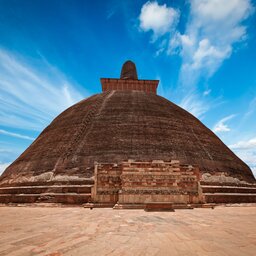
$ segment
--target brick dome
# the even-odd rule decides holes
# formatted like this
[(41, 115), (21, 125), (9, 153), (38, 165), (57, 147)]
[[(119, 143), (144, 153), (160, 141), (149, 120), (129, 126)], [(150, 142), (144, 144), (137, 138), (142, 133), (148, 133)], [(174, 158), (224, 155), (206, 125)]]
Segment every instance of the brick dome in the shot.
[(168, 100), (153, 93), (159, 81), (152, 80), (102, 79), (103, 92), (85, 99), (69, 108), (55, 118), (52, 122), (39, 136), (25, 152), (20, 155), (5, 171), (1, 177), (0, 183), (21, 183), (25, 181), (33, 182), (35, 176), (40, 177), (41, 181), (46, 181), (57, 175), (69, 180), (85, 177), (92, 177), (94, 162), (107, 163), (117, 163), (130, 159), (145, 161), (160, 160), (167, 161), (175, 159), (182, 163), (196, 165), (200, 168), (201, 174), (208, 173), (215, 175), (219, 173), (224, 173), (229, 176), (253, 183), (254, 178), (250, 168), (242, 161), (210, 130), (191, 114)]

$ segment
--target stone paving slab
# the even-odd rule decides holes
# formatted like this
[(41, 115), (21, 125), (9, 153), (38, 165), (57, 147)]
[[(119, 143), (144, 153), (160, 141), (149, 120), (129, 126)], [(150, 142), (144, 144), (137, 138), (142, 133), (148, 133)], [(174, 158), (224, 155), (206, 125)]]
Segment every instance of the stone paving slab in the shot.
[(50, 256), (71, 255), (76, 256), (83, 255), (149, 255), (196, 256), (200, 255), (219, 256), (256, 256), (256, 206), (246, 207), (225, 207), (221, 206), (214, 209), (177, 210), (174, 212), (147, 212), (140, 210), (87, 209), (78, 207), (73, 208), (45, 207), (0, 207), (0, 255), (46, 255)]

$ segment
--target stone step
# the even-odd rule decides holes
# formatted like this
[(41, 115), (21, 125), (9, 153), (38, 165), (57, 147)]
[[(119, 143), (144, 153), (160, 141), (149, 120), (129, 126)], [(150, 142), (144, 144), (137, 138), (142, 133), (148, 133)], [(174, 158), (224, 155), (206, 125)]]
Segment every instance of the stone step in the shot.
[(218, 187), (222, 186), (221, 187), (229, 186), (230, 187), (247, 187), (256, 188), (256, 182), (254, 183), (221, 183), (221, 184), (218, 182), (212, 182), (200, 181), (200, 185), (203, 186)]
[(256, 203), (256, 194), (254, 193), (204, 193), (205, 199), (207, 203)]
[(146, 203), (144, 209), (144, 210), (148, 212), (163, 211), (174, 212), (173, 204), (172, 203), (160, 202), (156, 202), (152, 203)]
[(215, 186), (205, 185), (201, 185), (201, 187), (203, 191), (203, 193), (251, 193), (253, 194), (254, 192), (256, 196), (256, 188), (250, 187), (245, 187), (227, 186)]
[(75, 204), (82, 204), (87, 203), (90, 198), (91, 198), (91, 194), (89, 193), (83, 193), (79, 194), (73, 193), (44, 193), (42, 194), (0, 194), (0, 203), (6, 204), (11, 203), (40, 203), (38, 202), (47, 203), (56, 203)]
[[(145, 209), (147, 203), (135, 204), (137, 203), (131, 204), (133, 203), (123, 203), (123, 204), (118, 203), (114, 205), (113, 209), (119, 209), (117, 210), (124, 209)], [(173, 209), (192, 209), (195, 207), (189, 204), (185, 204), (169, 203), (164, 202), (164, 203), (161, 204), (168, 205), (172, 204)], [(158, 204), (158, 206), (162, 203), (151, 203), (154, 204)], [(98, 205), (94, 206), (92, 207), (98, 207), (96, 206)]]
[(77, 180), (54, 180), (46, 182), (45, 181), (39, 182), (41, 181), (34, 182), (36, 181), (29, 182), (17, 183), (5, 184), (1, 184), (1, 188), (4, 187), (13, 187), (30, 186), (50, 186), (57, 185), (55, 186), (73, 185), (94, 185), (94, 179), (92, 178), (83, 178), (85, 179)]
[(126, 209), (144, 209), (145, 205), (142, 203), (143, 204), (139, 204), (133, 203), (135, 204), (129, 203), (122, 204), (118, 203), (114, 205), (113, 209), (119, 209), (117, 210)]
[(66, 185), (62, 186), (56, 185), (52, 185), (54, 186), (31, 186), (11, 187), (1, 187), (0, 190), (0, 194), (32, 194), (51, 193), (79, 193), (77, 194), (84, 193), (91, 193), (91, 189), (93, 185)]
[(82, 206), (85, 208), (91, 208), (89, 209), (98, 208), (112, 208), (114, 207), (114, 203), (103, 203), (105, 202), (99, 203), (95, 203), (90, 202), (86, 203)]

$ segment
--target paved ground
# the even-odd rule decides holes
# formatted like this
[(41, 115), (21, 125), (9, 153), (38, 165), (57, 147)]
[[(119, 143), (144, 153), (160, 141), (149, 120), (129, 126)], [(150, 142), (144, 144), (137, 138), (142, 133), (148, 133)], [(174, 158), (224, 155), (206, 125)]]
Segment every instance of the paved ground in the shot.
[(96, 209), (92, 210), (81, 208), (55, 208), (33, 207), (0, 207), (0, 255), (50, 255), (54, 256), (65, 255), (100, 255), (169, 255), (173, 256), (194, 255), (211, 255), (221, 256), (225, 255), (240, 256), (256, 256), (256, 207), (219, 207), (212, 209), (178, 210), (174, 212), (145, 212), (141, 210), (126, 210)]

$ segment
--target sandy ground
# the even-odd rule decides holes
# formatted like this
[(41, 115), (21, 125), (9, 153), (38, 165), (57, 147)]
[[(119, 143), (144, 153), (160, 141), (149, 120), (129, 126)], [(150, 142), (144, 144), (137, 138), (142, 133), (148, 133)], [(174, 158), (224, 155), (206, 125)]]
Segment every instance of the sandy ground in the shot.
[(147, 212), (139, 210), (86, 209), (77, 207), (73, 208), (19, 207), (0, 207), (0, 255), (55, 255), (133, 255), (169, 255), (173, 256), (196, 255), (209, 255), (256, 256), (256, 206), (250, 207), (217, 207), (213, 210), (209, 209), (179, 210), (172, 212)]

